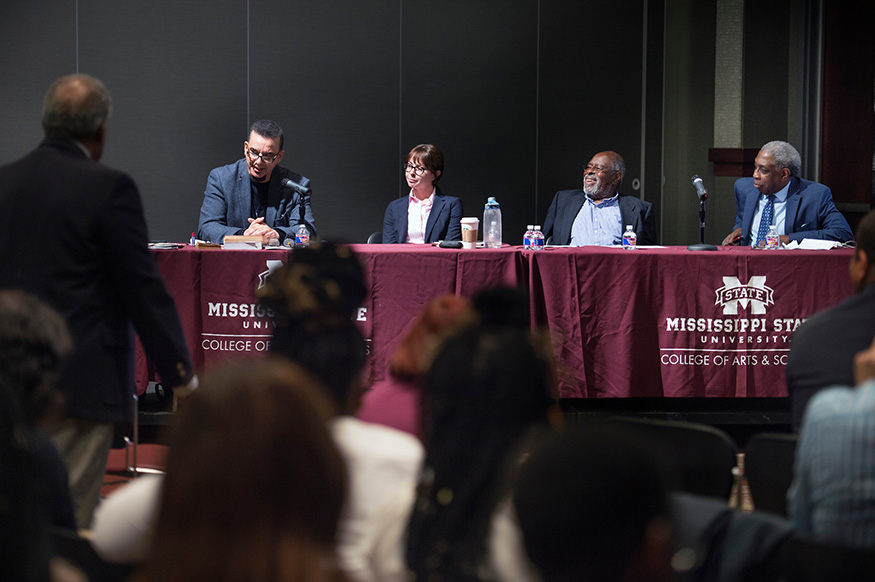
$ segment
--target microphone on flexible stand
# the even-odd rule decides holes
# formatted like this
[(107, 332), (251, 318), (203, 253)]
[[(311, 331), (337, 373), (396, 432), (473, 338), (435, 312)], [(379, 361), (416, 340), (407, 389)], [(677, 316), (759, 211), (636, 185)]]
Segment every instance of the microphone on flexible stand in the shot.
[(309, 230), (313, 238), (317, 238), (317, 232), (314, 226), (305, 218), (306, 210), (303, 198), (308, 197), (312, 194), (312, 190), (288, 178), (283, 178), (281, 181), (281, 186), (292, 189), (300, 195), (298, 204), (299, 208), (299, 217), (300, 223), (304, 224)]
[(708, 193), (700, 176), (697, 174), (692, 177), (692, 183), (697, 193), (699, 200), (699, 205), (700, 241), (698, 244), (688, 245), (686, 249), (694, 251), (714, 251), (718, 250), (716, 245), (704, 243), (705, 235), (705, 202), (708, 197)]

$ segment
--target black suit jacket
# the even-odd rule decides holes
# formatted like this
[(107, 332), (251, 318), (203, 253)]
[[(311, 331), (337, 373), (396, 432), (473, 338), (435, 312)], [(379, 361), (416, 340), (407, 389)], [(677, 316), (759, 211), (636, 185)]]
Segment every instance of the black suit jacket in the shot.
[(791, 400), (794, 430), (799, 430), (807, 402), (818, 390), (835, 385), (854, 386), (853, 360), (856, 353), (870, 347), (875, 336), (875, 283), (871, 283), (860, 293), (854, 294), (835, 306), (817, 313), (805, 321), (793, 334), (786, 369), (787, 386)]
[[(556, 193), (547, 213), (543, 230), (545, 237), (553, 236), (552, 244), (561, 245), (570, 245), (572, 225), (585, 200), (585, 194), (582, 189), (560, 191)], [(635, 197), (620, 195), (618, 203), (620, 208), (622, 228), (630, 224), (637, 235), (637, 244), (644, 245), (657, 245), (655, 221), (652, 210), (652, 204)]]
[(70, 417), (102, 421), (127, 421), (132, 416), (134, 327), (164, 382), (172, 387), (189, 381), (193, 371), (176, 308), (147, 246), (147, 232), (139, 192), (130, 177), (91, 160), (74, 141), (48, 139), (25, 158), (0, 168), (0, 286), (30, 291), (54, 307), (65, 317), (75, 341), (74, 352), (60, 374), (59, 385), (67, 400)]

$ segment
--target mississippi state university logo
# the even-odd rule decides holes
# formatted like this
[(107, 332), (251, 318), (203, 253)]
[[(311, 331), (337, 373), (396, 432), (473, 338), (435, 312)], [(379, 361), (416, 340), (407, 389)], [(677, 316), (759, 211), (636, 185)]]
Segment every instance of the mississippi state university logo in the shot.
[(265, 279), (277, 269), (283, 266), (283, 262), (280, 260), (266, 260), (267, 270), (258, 274), (258, 284), (257, 288), (260, 289), (265, 285)]
[(773, 290), (765, 285), (766, 276), (752, 276), (746, 285), (742, 285), (737, 277), (723, 277), (724, 286), (716, 290), (716, 296), (715, 305), (722, 306), (724, 315), (736, 315), (740, 304), (742, 308), (749, 309), (749, 314), (755, 315), (760, 314), (765, 314), (767, 306), (774, 304), (773, 297)]

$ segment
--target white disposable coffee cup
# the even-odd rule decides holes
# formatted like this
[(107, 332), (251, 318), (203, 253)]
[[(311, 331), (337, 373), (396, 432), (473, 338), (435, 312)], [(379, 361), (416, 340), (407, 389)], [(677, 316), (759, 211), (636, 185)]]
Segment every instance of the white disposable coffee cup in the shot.
[(479, 222), (479, 218), (475, 217), (465, 217), (461, 219), (462, 243), (463, 248), (470, 249), (475, 248), (478, 235)]

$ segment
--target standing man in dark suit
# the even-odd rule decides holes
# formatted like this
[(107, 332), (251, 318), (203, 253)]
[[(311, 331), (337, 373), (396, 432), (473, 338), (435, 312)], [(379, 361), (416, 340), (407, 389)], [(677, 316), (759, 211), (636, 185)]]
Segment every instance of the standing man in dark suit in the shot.
[(845, 242), (854, 240), (850, 227), (833, 202), (830, 189), (822, 184), (801, 179), (801, 156), (793, 146), (784, 141), (772, 141), (763, 146), (755, 159), (753, 178), (742, 178), (736, 181), (734, 189), (737, 206), (735, 229), (724, 240), (723, 245), (765, 246), (765, 237), (771, 225), (775, 225), (782, 244), (805, 239), (824, 239)]
[[(226, 235), (261, 236), (265, 245), (275, 238), (280, 245), (287, 238), (294, 239), (300, 224), (304, 224), (312, 237), (316, 237), (315, 222), (310, 203), (310, 179), (278, 165), (284, 157), (284, 140), (282, 127), (270, 120), (259, 120), (252, 124), (248, 139), (244, 143), (244, 157), (236, 162), (212, 170), (209, 175), (199, 219), (198, 235), (201, 239), (221, 243)], [(283, 182), (289, 180), (296, 186), (288, 186)]]
[(584, 169), (582, 189), (560, 191), (556, 193), (547, 213), (543, 229), (546, 237), (552, 236), (552, 244), (578, 246), (592, 245), (607, 246), (620, 244), (626, 226), (630, 224), (637, 235), (637, 245), (657, 245), (655, 221), (652, 210), (652, 204), (635, 197), (620, 195), (618, 190), (626, 171), (625, 161), (617, 152), (605, 151), (595, 155)]
[(806, 405), (815, 392), (833, 385), (855, 386), (853, 364), (855, 354), (871, 346), (875, 333), (875, 212), (870, 212), (860, 223), (857, 230), (856, 248), (850, 264), (850, 278), (856, 294), (835, 305), (808, 318), (793, 334), (786, 370), (787, 384), (792, 406), (793, 425), (796, 430), (800, 427)]
[(88, 527), (99, 493), (116, 422), (129, 422), (132, 417), (134, 329), (167, 386), (194, 388), (196, 383), (176, 307), (147, 248), (147, 231), (138, 189), (128, 175), (97, 163), (104, 149), (107, 121), (111, 106), (110, 94), (99, 80), (85, 75), (71, 75), (57, 80), (46, 94), (42, 122), (46, 137), (37, 149), (23, 158), (0, 169), (0, 286), (30, 291), (57, 309), (66, 319), (74, 340), (74, 352), (59, 373), (58, 385), (66, 400), (68, 417), (53, 438), (67, 465), (78, 527)]

